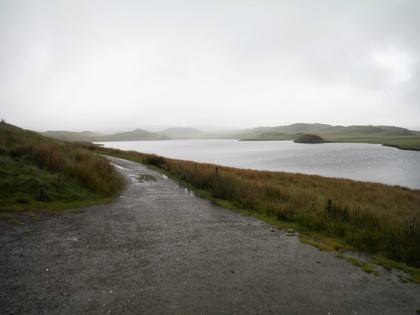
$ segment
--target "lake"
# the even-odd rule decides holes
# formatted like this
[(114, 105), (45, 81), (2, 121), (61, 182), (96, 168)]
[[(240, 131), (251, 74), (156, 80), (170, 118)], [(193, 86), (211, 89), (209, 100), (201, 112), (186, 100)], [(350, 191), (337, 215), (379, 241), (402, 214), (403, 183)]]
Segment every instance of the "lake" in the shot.
[(313, 174), (330, 177), (337, 177), (365, 181), (369, 181), (420, 189), (420, 152), (401, 150), (374, 144), (346, 143), (304, 144), (297, 144), (290, 141), (248, 141), (226, 140), (169, 140), (167, 141), (139, 141), (107, 142), (101, 143), (106, 147), (150, 153), (172, 158), (217, 164), (234, 167), (260, 170), (281, 171), (296, 173)]

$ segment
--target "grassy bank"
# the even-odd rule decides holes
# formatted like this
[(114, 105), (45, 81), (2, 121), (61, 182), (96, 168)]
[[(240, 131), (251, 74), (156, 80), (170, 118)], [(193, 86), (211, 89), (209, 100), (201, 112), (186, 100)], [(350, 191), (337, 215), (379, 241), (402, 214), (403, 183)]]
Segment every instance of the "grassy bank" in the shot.
[(328, 142), (343, 143), (361, 143), (380, 144), (406, 150), (411, 150), (420, 151), (420, 132), (392, 126), (334, 126), (322, 124), (292, 124), (294, 125), (276, 127), (260, 128), (253, 129), (247, 133), (240, 135), (241, 140), (263, 141), (272, 140), (295, 140), (305, 134), (313, 134), (321, 137)]
[(420, 151), (420, 137), (419, 135), (395, 137), (390, 136), (386, 137), (372, 137), (364, 136), (357, 137), (333, 136), (329, 135), (328, 140), (332, 142), (351, 143), (360, 143), (381, 144), (385, 146), (393, 147), (404, 150)]
[(370, 253), (379, 254), (397, 261), (401, 261), (420, 268), (420, 191), (372, 183), (357, 182), (351, 180), (328, 178), (318, 176), (262, 171), (246, 170), (165, 158), (153, 155), (102, 148), (96, 148), (99, 152), (129, 159), (159, 168), (173, 177), (203, 192), (212, 198), (227, 200), (230, 205), (242, 209), (248, 209), (257, 215), (262, 215), (276, 221), (295, 223), (310, 231), (334, 238), (343, 244)]
[[(325, 142), (336, 143), (360, 143), (379, 144), (404, 150), (420, 151), (420, 135), (394, 137), (392, 136), (379, 136), (375, 137), (371, 136), (352, 136), (335, 134), (319, 133), (317, 135), (323, 138)], [(266, 134), (255, 138), (251, 138), (243, 139), (243, 141), (272, 141), (295, 140), (300, 136), (295, 134)]]
[(122, 188), (123, 180), (106, 159), (95, 154), (83, 148), (83, 145), (50, 139), (33, 132), (24, 130), (1, 121), (0, 126), (0, 209), (4, 218), (10, 218), (10, 211), (47, 210), (64, 209), (107, 201), (115, 197)]

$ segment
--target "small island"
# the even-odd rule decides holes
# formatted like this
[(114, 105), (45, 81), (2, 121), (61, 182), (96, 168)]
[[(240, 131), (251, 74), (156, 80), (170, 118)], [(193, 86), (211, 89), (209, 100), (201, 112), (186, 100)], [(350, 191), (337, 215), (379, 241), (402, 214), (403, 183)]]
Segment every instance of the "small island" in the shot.
[(326, 140), (320, 136), (313, 134), (302, 134), (294, 140), (294, 143), (316, 144), (323, 143), (327, 143), (330, 142)]

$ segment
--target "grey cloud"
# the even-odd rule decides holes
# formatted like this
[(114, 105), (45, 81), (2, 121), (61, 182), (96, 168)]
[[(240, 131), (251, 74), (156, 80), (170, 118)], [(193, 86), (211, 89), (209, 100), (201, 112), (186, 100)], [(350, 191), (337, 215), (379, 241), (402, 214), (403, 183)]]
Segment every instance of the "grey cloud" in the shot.
[[(379, 108), (404, 108), (394, 125), (412, 124), (412, 114), (419, 103), (419, 56), (420, 2), (415, 0), (397, 1), (205, 1), (73, 1), (22, 1), (0, 1), (0, 108), (0, 115), (31, 127), (52, 129), (58, 126), (74, 127), (77, 122), (81, 129), (99, 128), (113, 122), (135, 127), (155, 119), (157, 124), (247, 125), (292, 123), (300, 120), (350, 124), (370, 119), (372, 124), (392, 123), (393, 115), (376, 118), (370, 114)], [(412, 58), (409, 81), (390, 86), (391, 70), (372, 62), (372, 55), (387, 49), (404, 52)], [(340, 107), (340, 111), (330, 112), (334, 106)], [(46, 114), (54, 117), (45, 122)], [(31, 115), (24, 114), (34, 108)]]

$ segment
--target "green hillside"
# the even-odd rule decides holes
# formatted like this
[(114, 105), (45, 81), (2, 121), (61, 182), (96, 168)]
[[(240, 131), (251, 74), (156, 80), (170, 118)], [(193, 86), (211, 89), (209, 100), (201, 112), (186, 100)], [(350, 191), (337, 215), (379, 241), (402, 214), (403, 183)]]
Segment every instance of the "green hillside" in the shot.
[(59, 140), (68, 141), (94, 141), (99, 137), (105, 136), (103, 134), (87, 131), (81, 132), (59, 131), (45, 131), (47, 132), (42, 132), (41, 134), (47, 137), (54, 138)]
[(123, 185), (123, 180), (106, 159), (90, 152), (84, 148), (82, 144), (72, 143), (55, 140), (42, 136), (37, 133), (19, 128), (1, 121), (0, 126), (0, 210), (20, 210), (47, 209), (52, 210), (103, 202), (117, 196)]
[(106, 135), (98, 133), (86, 131), (84, 132), (53, 131), (41, 132), (42, 135), (60, 140), (73, 141), (102, 142), (113, 141), (129, 141), (152, 140), (160, 140), (166, 138), (158, 133), (152, 132), (140, 128), (132, 131), (122, 132)]
[(401, 149), (420, 150), (420, 132), (392, 126), (334, 126), (322, 124), (293, 124), (295, 125), (261, 128), (256, 128), (239, 135), (240, 140), (257, 141), (280, 140), (295, 140), (303, 134), (315, 134), (323, 138), (329, 142), (358, 143), (373, 143), (386, 145), (396, 147)]
[(142, 129), (135, 129), (134, 131), (124, 132), (114, 134), (100, 137), (98, 137), (94, 140), (99, 142), (106, 141), (129, 141), (150, 140), (161, 140), (162, 138), (159, 133), (152, 132)]
[(162, 137), (173, 140), (188, 139), (198, 139), (204, 136), (206, 134), (205, 133), (198, 129), (194, 128), (169, 128), (167, 129), (160, 132), (160, 133)]
[(313, 124), (298, 123), (292, 125), (272, 127), (260, 127), (252, 129), (239, 130), (235, 130), (227, 132), (205, 133), (195, 128), (171, 128), (158, 132), (151, 132), (143, 129), (106, 135), (87, 131), (83, 132), (49, 131), (42, 133), (43, 135), (57, 139), (71, 141), (83, 141), (96, 142), (119, 141), (168, 140), (189, 139), (237, 139), (245, 141), (295, 140), (303, 134), (313, 134), (324, 138), (326, 142), (361, 143), (369, 143), (382, 144), (408, 150), (420, 150), (420, 132), (392, 126), (335, 126), (317, 123)]

